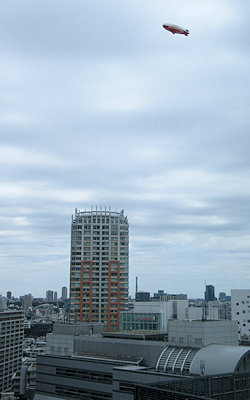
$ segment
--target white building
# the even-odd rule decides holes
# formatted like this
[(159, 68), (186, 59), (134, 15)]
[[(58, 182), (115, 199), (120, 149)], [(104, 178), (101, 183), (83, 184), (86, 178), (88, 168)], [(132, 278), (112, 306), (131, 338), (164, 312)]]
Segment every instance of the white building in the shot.
[(23, 310), (27, 311), (26, 312), (32, 307), (32, 303), (33, 299), (31, 294), (27, 294), (23, 296), (22, 297), (22, 306)]
[(111, 331), (119, 329), (119, 313), (127, 308), (128, 300), (128, 253), (129, 229), (128, 220), (123, 211), (119, 212), (112, 212), (108, 209), (89, 211), (75, 211), (75, 217), (72, 216), (71, 245), (70, 288), (70, 300), (69, 304), (70, 320), (71, 323), (92, 322), (104, 323), (106, 329)]
[(232, 320), (238, 321), (238, 331), (240, 339), (248, 339), (250, 336), (250, 289), (232, 289), (231, 292), (231, 300), (232, 316)]
[(61, 298), (63, 300), (67, 299), (67, 287), (63, 286), (65, 287), (62, 287), (62, 291)]
[(51, 290), (47, 290), (46, 293), (46, 301), (47, 303), (55, 301), (54, 300), (54, 292)]
[(206, 320), (219, 320), (219, 306), (213, 303), (213, 302), (209, 302), (203, 307), (201, 306), (189, 305), (188, 312), (188, 319), (193, 320), (200, 320), (204, 318), (204, 316)]
[(198, 347), (206, 346), (210, 344), (220, 344), (225, 345), (236, 346), (239, 344), (237, 330), (237, 322), (235, 321), (224, 320), (216, 321), (209, 320), (201, 321), (169, 321), (168, 328), (168, 341), (170, 345)]
[(138, 302), (134, 302), (134, 308), (133, 312), (139, 314), (139, 313), (146, 314), (161, 314), (161, 330), (167, 331), (168, 323), (169, 319), (176, 319), (181, 320), (188, 319), (188, 300), (168, 300), (170, 301)]
[(188, 320), (202, 320), (205, 316), (207, 320), (219, 320), (219, 308), (213, 304), (207, 303), (206, 308), (194, 306), (189, 306), (188, 300), (164, 300), (162, 301), (140, 302), (134, 302), (134, 308), (131, 312), (135, 314), (151, 314), (151, 316), (154, 314), (160, 314), (160, 319), (161, 321), (160, 326), (160, 330), (164, 331), (168, 331), (168, 324), (169, 320), (177, 320), (181, 321)]

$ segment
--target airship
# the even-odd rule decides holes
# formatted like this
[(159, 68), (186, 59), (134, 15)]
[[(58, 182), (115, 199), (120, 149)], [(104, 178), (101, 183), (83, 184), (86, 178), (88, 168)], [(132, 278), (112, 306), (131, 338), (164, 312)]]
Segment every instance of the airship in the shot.
[(173, 33), (174, 34), (185, 34), (183, 35), (188, 36), (189, 32), (189, 30), (173, 24), (163, 24), (163, 28), (164, 28), (169, 31)]

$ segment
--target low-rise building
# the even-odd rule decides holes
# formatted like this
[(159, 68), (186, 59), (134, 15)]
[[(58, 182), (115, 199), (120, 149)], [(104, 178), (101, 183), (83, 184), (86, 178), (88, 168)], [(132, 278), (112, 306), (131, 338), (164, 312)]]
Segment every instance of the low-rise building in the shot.
[[(48, 341), (47, 354), (38, 357), (37, 372), (37, 382), (35, 400), (46, 400), (51, 398), (58, 400), (79, 398), (126, 400), (140, 399), (140, 397), (135, 397), (138, 385), (145, 385), (149, 383), (165, 384), (166, 382), (181, 381), (187, 378), (203, 377), (213, 374), (225, 374), (248, 373), (250, 379), (250, 348), (242, 346), (228, 344), (237, 342), (237, 328), (235, 322), (225, 321), (198, 321), (192, 322), (186, 321), (184, 326), (179, 325), (179, 321), (172, 321), (169, 327), (171, 338), (169, 342), (159, 341), (144, 340), (143, 335), (129, 339), (127, 334), (123, 339), (122, 334), (98, 333), (98, 326), (95, 334), (93, 324), (80, 325), (56, 326), (54, 332), (47, 336)], [(226, 331), (231, 331), (230, 340)], [(179, 399), (186, 399), (189, 397), (175, 397)], [(225, 340), (227, 344), (220, 344)], [(193, 336), (190, 341), (189, 335)], [(180, 337), (184, 338), (181, 343)]]

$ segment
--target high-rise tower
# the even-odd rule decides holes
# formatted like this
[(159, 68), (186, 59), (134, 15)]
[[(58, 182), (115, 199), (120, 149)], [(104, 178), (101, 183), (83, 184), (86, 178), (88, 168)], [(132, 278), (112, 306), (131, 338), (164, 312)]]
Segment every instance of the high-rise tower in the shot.
[(126, 309), (128, 301), (128, 265), (129, 227), (127, 218), (124, 214), (124, 211), (118, 212), (114, 212), (104, 209), (87, 211), (81, 212), (76, 209), (74, 218), (72, 215), (71, 240), (71, 258), (70, 281), (70, 310), (69, 314), (70, 322), (103, 322), (106, 330), (119, 330), (119, 313)]

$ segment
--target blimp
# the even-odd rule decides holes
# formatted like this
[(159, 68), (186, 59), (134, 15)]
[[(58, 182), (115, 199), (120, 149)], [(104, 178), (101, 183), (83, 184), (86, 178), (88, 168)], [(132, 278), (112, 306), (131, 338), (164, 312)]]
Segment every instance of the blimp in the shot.
[(188, 36), (189, 32), (189, 30), (187, 29), (185, 29), (177, 25), (171, 24), (165, 23), (167, 24), (163, 24), (163, 28), (164, 28), (169, 31), (173, 33), (174, 34), (185, 34), (183, 35)]

